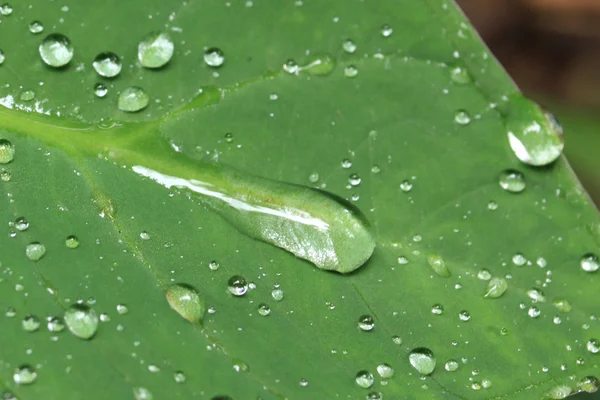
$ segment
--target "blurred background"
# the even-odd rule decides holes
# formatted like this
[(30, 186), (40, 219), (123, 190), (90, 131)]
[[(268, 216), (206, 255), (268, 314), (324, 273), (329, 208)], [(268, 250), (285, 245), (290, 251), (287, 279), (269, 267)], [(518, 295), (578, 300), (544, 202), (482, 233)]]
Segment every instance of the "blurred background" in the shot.
[(525, 94), (554, 113), (563, 126), (565, 134), (565, 152), (571, 165), (596, 203), (600, 206), (600, 0), (456, 0), (488, 46)]

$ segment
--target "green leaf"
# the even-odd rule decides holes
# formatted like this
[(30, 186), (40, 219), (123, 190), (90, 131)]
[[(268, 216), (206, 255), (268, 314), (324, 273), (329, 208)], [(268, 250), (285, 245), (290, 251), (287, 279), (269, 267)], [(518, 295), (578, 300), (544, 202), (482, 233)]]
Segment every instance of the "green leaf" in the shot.
[[(553, 398), (597, 387), (598, 358), (597, 274), (580, 266), (600, 252), (600, 217), (563, 158), (541, 168), (523, 165), (511, 147), (507, 134), (511, 130), (525, 149), (563, 146), (538, 107), (522, 97), (452, 3), (440, 0), (408, 1), (190, 1), (179, 3), (153, 1), (61, 2), (34, 1), (30, 6), (19, 3), (0, 22), (4, 61), (0, 66), (0, 131), (1, 189), (0, 205), (6, 229), (0, 240), (0, 306), (6, 309), (0, 341), (0, 388), (21, 398), (290, 399), (367, 398), (406, 399)], [(50, 33), (63, 33), (74, 47), (73, 59), (59, 70), (44, 64), (37, 48)], [(147, 69), (138, 64), (138, 44), (155, 32), (169, 33), (175, 53), (152, 51), (152, 67), (169, 58), (163, 67)], [(116, 78), (100, 78), (91, 63), (103, 52), (113, 52), (122, 58), (123, 69)], [(304, 227), (280, 222), (291, 216), (315, 216), (333, 230), (332, 245)], [(234, 212), (197, 187), (256, 208)], [(282, 219), (243, 219), (266, 203)], [(319, 264), (323, 258), (301, 255), (334, 248), (339, 262)], [(131, 86), (143, 89), (124, 105), (117, 98)], [(540, 124), (542, 136), (522, 136), (531, 121)], [(38, 19), (44, 26), (43, 33), (28, 33), (28, 25)], [(138, 113), (123, 112), (143, 107), (146, 93), (151, 101)]]

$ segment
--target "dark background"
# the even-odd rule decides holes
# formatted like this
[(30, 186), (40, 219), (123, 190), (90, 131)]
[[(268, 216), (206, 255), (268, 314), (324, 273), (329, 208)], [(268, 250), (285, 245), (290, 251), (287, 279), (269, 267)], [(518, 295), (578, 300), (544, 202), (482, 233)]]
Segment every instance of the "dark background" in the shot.
[(596, 204), (600, 204), (600, 0), (456, 0), (495, 55), (524, 93), (554, 113), (565, 129), (565, 152), (569, 161)]

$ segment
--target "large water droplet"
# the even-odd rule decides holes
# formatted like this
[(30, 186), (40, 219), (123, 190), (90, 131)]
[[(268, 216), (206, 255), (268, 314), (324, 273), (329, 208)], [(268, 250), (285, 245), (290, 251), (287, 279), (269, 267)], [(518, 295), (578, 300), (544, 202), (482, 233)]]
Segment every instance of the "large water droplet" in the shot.
[(587, 272), (593, 272), (597, 271), (600, 267), (600, 260), (599, 258), (596, 254), (592, 253), (588, 253), (583, 255), (580, 261), (580, 263), (581, 269)]
[(502, 172), (499, 177), (499, 185), (505, 190), (512, 193), (519, 193), (525, 190), (526, 186), (525, 179), (524, 175), (520, 171), (509, 169)]
[(128, 112), (136, 112), (141, 110), (147, 107), (149, 103), (149, 97), (145, 90), (139, 87), (134, 86), (124, 89), (120, 94), (118, 98), (118, 108), (123, 111)]
[(572, 388), (566, 385), (560, 385), (553, 388), (548, 392), (547, 397), (547, 398), (555, 400), (565, 399), (567, 397), (573, 392)]
[(26, 385), (31, 384), (35, 381), (37, 377), (37, 373), (33, 367), (29, 365), (22, 365), (16, 369), (13, 375), (13, 379), (16, 384), (22, 385)]
[(134, 166), (133, 170), (140, 175), (145, 176), (168, 188), (179, 188), (188, 190), (203, 203), (209, 206), (242, 232), (253, 238), (275, 245), (311, 262), (319, 268), (345, 273), (353, 271), (362, 265), (371, 257), (376, 245), (372, 229), (364, 216), (355, 206), (332, 194), (313, 188), (268, 180), (221, 167), (214, 169), (205, 164), (199, 170), (197, 165), (188, 167), (188, 177), (197, 175), (204, 180), (188, 179), (165, 175), (153, 170), (140, 166)]
[(283, 290), (279, 288), (274, 288), (271, 293), (272, 297), (275, 301), (279, 301), (283, 300), (284, 295), (284, 291)]
[(204, 60), (207, 65), (211, 67), (216, 68), (220, 67), (224, 64), (225, 60), (224, 52), (218, 48), (210, 48), (205, 51), (204, 56)]
[(589, 393), (593, 393), (597, 392), (600, 387), (600, 380), (597, 378), (593, 376), (589, 376), (582, 378), (577, 384), (578, 389), (585, 392)]
[(98, 317), (95, 310), (83, 304), (75, 304), (65, 311), (64, 321), (71, 332), (76, 336), (83, 339), (91, 339), (97, 331), (98, 325)]
[(506, 291), (508, 287), (508, 283), (504, 278), (494, 277), (489, 282), (484, 297), (489, 298), (497, 298), (502, 296)]
[(420, 374), (425, 375), (430, 375), (434, 371), (436, 364), (436, 360), (432, 351), (427, 348), (422, 347), (414, 349), (410, 352), (409, 357), (409, 362)]
[(109, 78), (117, 76), (120, 72), (122, 68), (122, 63), (119, 57), (115, 53), (111, 52), (103, 52), (96, 56), (93, 62), (93, 66), (96, 71), (100, 76)]
[(355, 379), (356, 384), (362, 388), (368, 389), (369, 388), (374, 385), (374, 375), (369, 372), (365, 370), (361, 370), (356, 374)]
[(203, 300), (195, 289), (188, 285), (176, 284), (168, 287), (166, 291), (166, 298), (171, 308), (177, 312), (181, 316), (185, 319), (193, 323), (200, 322), (203, 318), (206, 308)]
[(0, 6), (0, 14), (7, 16), (11, 15), (13, 13), (13, 9), (12, 5), (8, 3), (4, 3), (4, 4)]
[(524, 163), (535, 166), (541, 166), (549, 164), (556, 160), (561, 154), (564, 146), (562, 129), (552, 115), (545, 113), (534, 103), (520, 95), (512, 96), (509, 103), (510, 108), (506, 121), (506, 125), (508, 132), (508, 137), (510, 145), (517, 158)]
[(428, 257), (428, 262), (431, 267), (437, 275), (444, 277), (450, 277), (451, 273), (445, 263), (444, 259), (440, 255), (436, 254), (429, 254)]
[(28, 258), (33, 261), (37, 261), (41, 259), (45, 254), (46, 250), (44, 245), (38, 242), (34, 242), (26, 246), (25, 253), (27, 257)]
[(36, 34), (43, 32), (44, 28), (41, 22), (36, 20), (34, 20), (29, 24), (28, 28), (31, 33)]
[(54, 33), (47, 36), (39, 46), (39, 52), (44, 62), (51, 67), (62, 67), (68, 64), (74, 56), (74, 49), (69, 39), (63, 35), (58, 33)]
[(150, 68), (160, 68), (167, 64), (172, 58), (174, 50), (174, 44), (170, 37), (167, 33), (157, 32), (151, 32), (138, 44), (138, 59), (143, 67)]
[(0, 139), (0, 164), (7, 164), (11, 162), (14, 158), (15, 150), (15, 148), (11, 142), (6, 139)]
[(248, 284), (244, 277), (237, 275), (235, 275), (228, 279), (228, 290), (232, 295), (237, 296), (241, 296), (245, 295), (248, 289)]

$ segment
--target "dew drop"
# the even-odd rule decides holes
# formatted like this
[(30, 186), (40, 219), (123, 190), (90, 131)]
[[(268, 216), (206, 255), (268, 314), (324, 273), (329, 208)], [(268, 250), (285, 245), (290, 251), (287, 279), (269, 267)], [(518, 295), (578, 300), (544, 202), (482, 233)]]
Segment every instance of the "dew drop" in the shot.
[(545, 302), (546, 300), (545, 296), (541, 290), (536, 288), (532, 288), (532, 289), (526, 291), (526, 293), (530, 299), (531, 299), (535, 302)]
[(77, 237), (73, 235), (71, 235), (67, 237), (65, 241), (65, 244), (67, 248), (74, 249), (78, 247), (80, 243)]
[(298, 74), (300, 70), (300, 69), (299, 65), (293, 60), (291, 59), (285, 62), (283, 66), (284, 71), (290, 74)]
[(16, 384), (22, 385), (26, 385), (31, 384), (35, 381), (37, 377), (37, 373), (33, 367), (29, 365), (22, 365), (15, 370), (13, 375), (13, 379)]
[(143, 231), (139, 235), (141, 239), (146, 241), (151, 239), (151, 236), (147, 233), (149, 232)]
[(355, 52), (357, 48), (356, 44), (350, 39), (346, 39), (342, 44), (342, 47), (345, 52), (350, 54), (355, 53)]
[(216, 68), (220, 67), (224, 64), (225, 60), (224, 53), (218, 48), (210, 48), (204, 52), (204, 60), (207, 65), (211, 67)]
[(29, 227), (29, 223), (26, 219), (25, 217), (19, 217), (15, 222), (15, 228), (19, 231), (24, 231), (28, 229)]
[(228, 279), (228, 290), (232, 295), (237, 296), (244, 296), (248, 289), (248, 284), (244, 277), (237, 275), (235, 275)]
[(97, 55), (93, 61), (92, 65), (96, 71), (100, 76), (109, 78), (116, 77), (121, 71), (122, 67), (122, 63), (119, 57), (115, 53), (111, 52), (104, 52)]
[(0, 139), (0, 164), (7, 164), (14, 160), (15, 148), (11, 142), (6, 139)]
[(454, 117), (455, 122), (459, 124), (460, 125), (468, 125), (471, 121), (471, 117), (467, 111), (463, 110), (459, 110), (455, 115), (455, 119)]
[(470, 320), (471, 318), (471, 316), (469, 312), (465, 310), (464, 310), (459, 313), (459, 319), (464, 322), (466, 322)]
[(525, 190), (526, 185), (524, 176), (521, 172), (514, 170), (510, 169), (502, 172), (499, 177), (499, 185), (505, 190), (512, 193), (519, 193)]
[(105, 97), (108, 92), (108, 89), (105, 84), (101, 83), (98, 83), (94, 85), (94, 95), (100, 98), (101, 98)]
[(498, 298), (502, 296), (506, 291), (508, 287), (508, 283), (504, 278), (494, 277), (489, 281), (484, 298)]
[(54, 33), (47, 36), (39, 46), (39, 52), (42, 59), (49, 66), (57, 68), (67, 65), (73, 57), (74, 53), (74, 49), (69, 39), (63, 35), (58, 33)]
[(487, 206), (488, 210), (493, 211), (497, 210), (498, 208), (498, 204), (494, 201), (489, 201)]
[(588, 253), (584, 255), (583, 255), (580, 261), (580, 263), (581, 269), (587, 272), (593, 272), (597, 271), (600, 267), (600, 261), (597, 255), (593, 253)]
[(312, 183), (317, 183), (319, 181), (320, 177), (318, 173), (312, 173), (311, 175), (310, 173), (308, 180)]
[(27, 257), (28, 258), (32, 261), (37, 261), (41, 259), (45, 254), (46, 250), (44, 245), (38, 242), (33, 242), (26, 246), (25, 253)]
[(302, 378), (301, 380), (300, 378), (299, 385), (302, 387), (307, 387), (309, 383), (307, 379)]
[(366, 400), (382, 400), (383, 398), (381, 393), (379, 392), (371, 392), (367, 395)]
[(459, 364), (457, 361), (453, 360), (448, 360), (445, 364), (444, 366), (445, 370), (449, 372), (453, 372), (457, 370), (459, 368)]
[(65, 311), (64, 320), (69, 330), (76, 336), (83, 339), (91, 339), (96, 334), (98, 326), (98, 317), (95, 310), (84, 304), (75, 304)]
[(183, 284), (176, 284), (168, 287), (166, 291), (166, 298), (171, 308), (175, 311), (182, 317), (190, 322), (195, 323), (202, 320), (206, 309), (204, 302), (197, 291), (191, 286)]
[(373, 386), (374, 382), (374, 375), (369, 372), (365, 370), (362, 370), (357, 373), (355, 377), (355, 381), (358, 386), (362, 388), (367, 389)]
[(118, 108), (123, 111), (128, 112), (136, 112), (141, 110), (147, 107), (149, 103), (149, 97), (146, 91), (139, 87), (133, 86), (125, 89), (119, 94), (118, 101)]
[(358, 322), (358, 326), (360, 330), (365, 331), (371, 331), (375, 328), (375, 323), (373, 317), (369, 315), (364, 315), (359, 318)]
[(6, 170), (2, 169), (1, 171), (0, 169), (0, 179), (5, 182), (7, 182), (11, 181), (11, 177), (12, 179), (10, 172), (9, 172)]
[(38, 330), (41, 324), (39, 319), (37, 316), (31, 315), (27, 315), (22, 321), (22, 326), (25, 331), (30, 332), (34, 332)]
[(436, 360), (433, 353), (430, 349), (422, 347), (418, 347), (411, 351), (409, 355), (409, 362), (420, 374), (425, 375), (430, 375), (434, 371), (436, 364)]
[(441, 276), (446, 278), (451, 276), (451, 272), (446, 265), (444, 260), (441, 255), (435, 254), (429, 254), (428, 257), (428, 262), (431, 267), (437, 275)]
[(353, 65), (349, 65), (344, 68), (344, 76), (347, 77), (352, 78), (357, 76), (358, 74), (358, 69)]
[(233, 369), (237, 372), (245, 373), (249, 372), (250, 369), (248, 365), (244, 362), (240, 360), (235, 360), (233, 365)]
[(593, 376), (589, 376), (582, 378), (577, 384), (578, 389), (585, 392), (589, 393), (593, 393), (597, 392), (600, 387), (600, 380), (597, 378)]
[(2, 65), (3, 64), (5, 60), (5, 56), (4, 52), (0, 49), (0, 65)]
[(265, 303), (261, 303), (258, 307), (258, 313), (262, 316), (267, 316), (269, 315), (271, 311), (270, 307), (266, 304)]
[(138, 59), (142, 66), (146, 68), (160, 68), (167, 64), (172, 58), (174, 51), (174, 44), (170, 37), (167, 33), (159, 32), (155, 31), (148, 34), (138, 45)]
[(123, 315), (128, 313), (128, 307), (126, 305), (122, 304), (118, 304), (116, 307), (117, 311), (120, 315)]
[(41, 22), (36, 20), (34, 20), (29, 24), (28, 28), (31, 33), (36, 34), (43, 32), (44, 28)]

